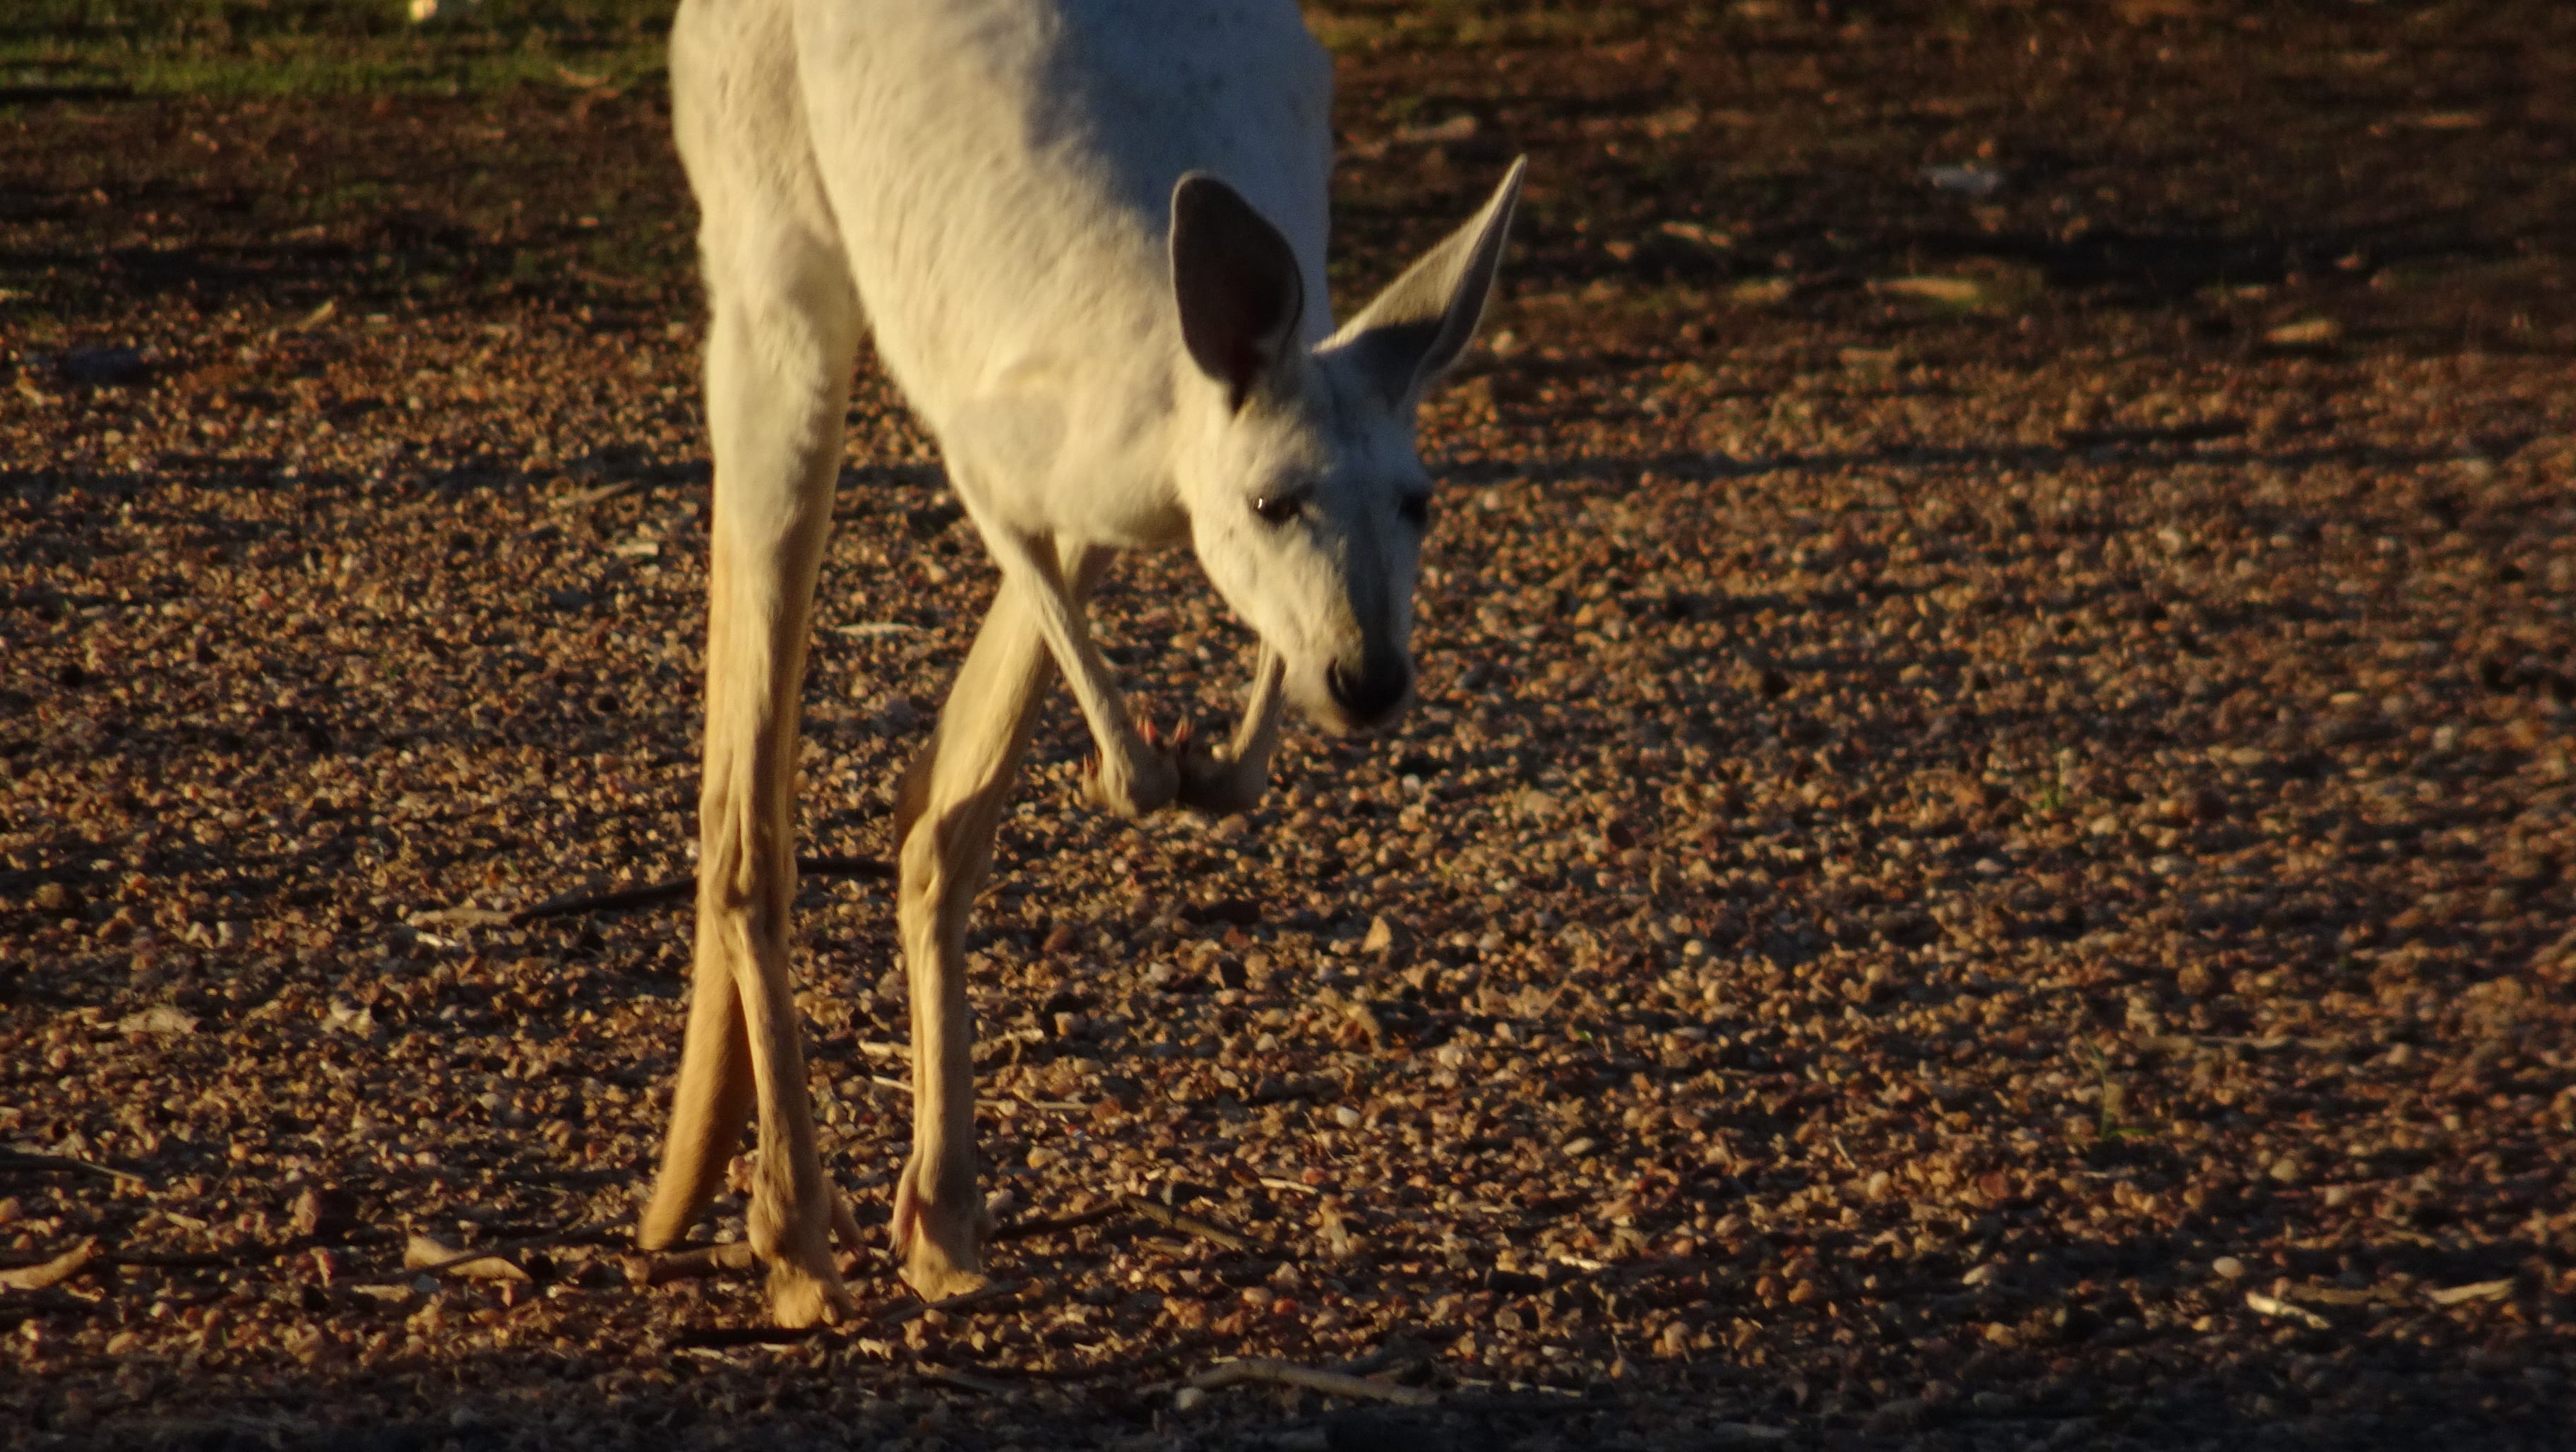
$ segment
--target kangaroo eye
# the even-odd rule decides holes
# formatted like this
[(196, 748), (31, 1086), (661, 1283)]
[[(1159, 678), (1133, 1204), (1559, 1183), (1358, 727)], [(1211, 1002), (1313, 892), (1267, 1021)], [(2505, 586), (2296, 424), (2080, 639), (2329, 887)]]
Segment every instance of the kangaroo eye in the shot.
[(1402, 517), (1418, 529), (1428, 529), (1432, 514), (1432, 501), (1429, 492), (1406, 495), (1399, 499), (1398, 510)]
[(1302, 492), (1285, 492), (1256, 497), (1251, 504), (1252, 510), (1266, 522), (1274, 526), (1285, 525), (1301, 515), (1307, 503), (1307, 495)]

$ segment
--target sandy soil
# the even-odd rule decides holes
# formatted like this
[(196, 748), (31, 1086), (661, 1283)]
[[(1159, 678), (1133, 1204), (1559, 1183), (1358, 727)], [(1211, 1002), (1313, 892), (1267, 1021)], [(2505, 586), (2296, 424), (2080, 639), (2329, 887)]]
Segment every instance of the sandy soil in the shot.
[[(657, 882), (689, 870), (705, 480), (686, 202), (652, 88), (377, 101), (32, 100), (0, 111), (0, 1254), (11, 1279), (94, 1238), (97, 1257), (54, 1286), (0, 1292), (0, 1440), (27, 1447), (1145, 1447), (2554, 1448), (2576, 1415), (2576, 170), (2576, 17), (2556, 7), (2128, 2), (2075, 7), (1345, 8), (1326, 19), (1344, 66), (1343, 282), (1356, 293), (1466, 210), (1515, 151), (1535, 162), (1508, 298), (1424, 429), (1447, 489), (1422, 598), (1423, 708), (1386, 741), (1291, 740), (1272, 799), (1248, 818), (1121, 825), (1075, 805), (1079, 729), (1058, 697), (975, 935), (1003, 1298), (919, 1317), (882, 1264), (854, 1269), (877, 1321), (805, 1342), (764, 1341), (755, 1280), (631, 1284), (617, 1235), (645, 1183), (678, 1045), (686, 921), (670, 907), (481, 926), (422, 915)], [(864, 359), (808, 703), (808, 850), (880, 853), (888, 781), (931, 718), (993, 576), (899, 403)], [(875, 1226), (908, 1129), (883, 885), (811, 878), (797, 929), (829, 1165)], [(1250, 647), (1182, 558), (1125, 570), (1104, 628), (1158, 713), (1224, 722)], [(1232, 1356), (1363, 1368), (1420, 1405), (1183, 1382)], [(406, 1271), (410, 1236), (508, 1251), (521, 1282)]]

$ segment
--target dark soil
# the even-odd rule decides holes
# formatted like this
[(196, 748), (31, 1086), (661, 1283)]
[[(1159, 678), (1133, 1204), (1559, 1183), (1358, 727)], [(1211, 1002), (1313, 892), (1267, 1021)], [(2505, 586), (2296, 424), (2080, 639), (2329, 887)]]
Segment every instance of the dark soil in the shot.
[[(1424, 421), (1447, 489), (1422, 600), (1423, 707), (1385, 741), (1291, 740), (1272, 799), (1249, 818), (1123, 825), (1078, 807), (1079, 722), (1049, 721), (976, 930), (988, 1179), (1014, 1232), (992, 1256), (1015, 1296), (912, 1320), (886, 1266), (853, 1269), (881, 1321), (769, 1343), (756, 1279), (631, 1286), (616, 1236), (647, 1180), (679, 1039), (687, 924), (671, 907), (483, 927), (429, 914), (657, 882), (689, 870), (705, 487), (687, 201), (653, 87), (264, 102), (0, 95), (0, 1011), (0, 1263), (24, 1268), (95, 1237), (102, 1256), (57, 1286), (0, 1293), (0, 1442), (33, 1447), (1113, 1447), (2564, 1448), (2576, 1409), (2576, 12), (2561, 7), (2126, 0), (2077, 6), (1344, 8), (1318, 21), (1343, 58), (1342, 283), (1355, 296), (1464, 214), (1516, 152), (1533, 157), (1527, 216), (1486, 341)], [(865, 359), (808, 700), (807, 850), (882, 853), (888, 781), (927, 727), (993, 578), (918, 432)], [(908, 1133), (885, 887), (813, 877), (797, 925), (828, 1164), (876, 1225)], [(1156, 715), (1226, 720), (1249, 645), (1183, 557), (1127, 567), (1103, 627)], [(1441, 1399), (1426, 1409), (1182, 1381), (1229, 1356), (1364, 1367)], [(512, 1250), (531, 1281), (423, 1278), (402, 1266), (408, 1236)], [(1239, 1234), (1239, 1247), (1121, 1206), (1126, 1194)]]

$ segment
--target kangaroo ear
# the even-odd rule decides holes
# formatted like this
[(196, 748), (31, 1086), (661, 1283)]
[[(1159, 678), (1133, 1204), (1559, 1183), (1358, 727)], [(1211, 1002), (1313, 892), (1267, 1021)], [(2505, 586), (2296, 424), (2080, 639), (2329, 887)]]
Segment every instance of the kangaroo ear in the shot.
[(1202, 372), (1226, 387), (1237, 409), (1297, 341), (1303, 305), (1303, 281), (1298, 262), (1286, 238), (1227, 183), (1202, 172), (1183, 175), (1174, 190), (1169, 244), (1175, 293), (1185, 347)]
[(1456, 360), (1474, 334), (1500, 261), (1527, 163), (1518, 158), (1483, 208), (1390, 285), (1324, 346), (1347, 349), (1390, 408), (1404, 406)]

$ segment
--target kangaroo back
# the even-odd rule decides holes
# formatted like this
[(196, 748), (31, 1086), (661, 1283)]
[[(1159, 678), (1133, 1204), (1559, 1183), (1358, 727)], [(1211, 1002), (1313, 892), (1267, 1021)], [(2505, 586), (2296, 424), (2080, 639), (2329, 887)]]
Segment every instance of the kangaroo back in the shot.
[[(1192, 169), (1223, 176), (1290, 239), (1312, 299), (1323, 299), (1330, 144), (1330, 63), (1287, 0), (881, 0), (858, 4), (797, 0), (796, 61), (813, 150), (886, 366), (936, 428), (982, 396), (1042, 373), (1077, 367), (1105, 399), (1123, 389), (1167, 393), (1152, 375), (1176, 357), (1165, 243), (1175, 182)], [(1331, 332), (1330, 310), (1317, 306), (1306, 320), (1310, 343)]]

